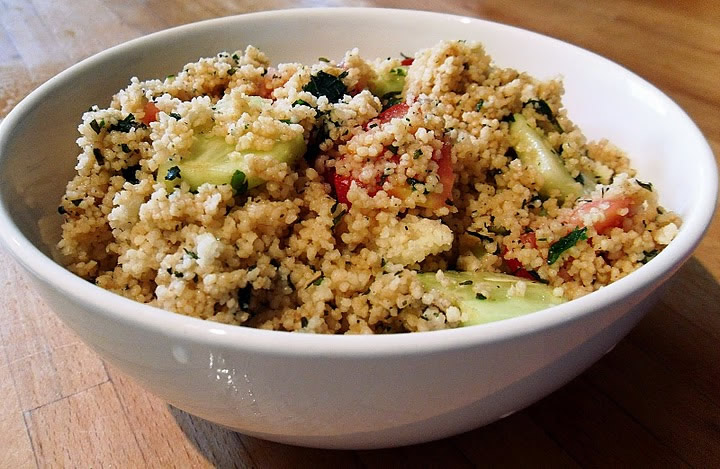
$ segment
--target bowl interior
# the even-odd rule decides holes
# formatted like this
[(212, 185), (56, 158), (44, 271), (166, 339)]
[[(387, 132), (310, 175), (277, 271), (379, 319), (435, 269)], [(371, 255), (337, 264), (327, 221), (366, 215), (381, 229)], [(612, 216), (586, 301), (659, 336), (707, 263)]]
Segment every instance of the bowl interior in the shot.
[[(78, 150), (75, 143), (80, 116), (91, 105), (107, 106), (112, 95), (125, 86), (133, 75), (143, 79), (163, 77), (176, 72), (186, 63), (224, 50), (231, 51), (253, 44), (265, 52), (274, 63), (291, 61), (309, 63), (322, 56), (340, 59), (346, 50), (357, 47), (365, 58), (410, 54), (443, 39), (481, 40), (497, 65), (514, 67), (540, 78), (564, 77), (566, 92), (564, 103), (571, 119), (578, 123), (589, 139), (607, 138), (629, 153), (641, 180), (651, 181), (659, 191), (662, 204), (683, 216), (686, 226), (699, 226), (693, 234), (699, 239), (714, 205), (716, 171), (710, 149), (693, 123), (673, 102), (651, 85), (630, 72), (598, 56), (560, 41), (511, 27), (475, 19), (421, 12), (362, 9), (326, 9), (271, 12), (219, 19), (165, 31), (115, 47), (89, 59), (56, 76), (20, 104), (0, 126), (0, 213), (4, 208), (21, 233), (47, 255), (59, 238), (60, 217), (57, 213), (58, 202), (72, 173)], [(11, 245), (22, 245), (19, 233), (5, 236)]]

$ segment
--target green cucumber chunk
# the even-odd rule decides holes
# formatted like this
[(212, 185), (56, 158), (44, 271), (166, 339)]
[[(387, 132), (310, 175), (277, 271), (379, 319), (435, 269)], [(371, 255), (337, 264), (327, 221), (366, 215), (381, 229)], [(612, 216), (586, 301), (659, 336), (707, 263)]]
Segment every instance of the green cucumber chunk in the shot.
[[(523, 315), (544, 309), (565, 302), (563, 298), (556, 297), (552, 292), (552, 288), (543, 284), (500, 273), (444, 271), (445, 279), (449, 282), (447, 286), (443, 286), (437, 279), (435, 273), (431, 272), (418, 274), (418, 279), (426, 291), (436, 290), (442, 292), (461, 312), (466, 314), (468, 319), (462, 322), (462, 326), (474, 325), (497, 321)], [(526, 288), (524, 296), (508, 296), (508, 290), (519, 281), (525, 282)], [(476, 293), (477, 287), (488, 292), (487, 298), (482, 299), (483, 295)]]
[(378, 75), (369, 82), (369, 89), (374, 95), (382, 98), (383, 97), (393, 94), (400, 94), (403, 90), (408, 67), (406, 66), (398, 66), (384, 73)]
[(293, 163), (305, 153), (306, 146), (302, 133), (289, 141), (278, 141), (270, 150), (264, 151), (247, 150), (235, 153), (235, 146), (226, 143), (224, 138), (219, 136), (201, 134), (193, 137), (194, 141), (187, 156), (179, 160), (170, 160), (158, 168), (158, 179), (165, 183), (166, 189), (170, 192), (182, 182), (186, 182), (192, 190), (197, 190), (200, 185), (207, 183), (217, 185), (230, 184), (236, 171), (240, 171), (245, 174), (248, 190), (261, 185), (266, 181), (250, 173), (245, 157), (247, 154), (269, 155), (279, 162)]
[(514, 114), (514, 121), (510, 123), (510, 142), (523, 164), (536, 168), (543, 177), (544, 183), (540, 190), (540, 194), (546, 197), (552, 196), (554, 192), (558, 191), (562, 199), (576, 199), (583, 195), (585, 190), (583, 185), (573, 179), (565, 167), (560, 156), (554, 152), (546, 140), (528, 124), (527, 120), (520, 114)]

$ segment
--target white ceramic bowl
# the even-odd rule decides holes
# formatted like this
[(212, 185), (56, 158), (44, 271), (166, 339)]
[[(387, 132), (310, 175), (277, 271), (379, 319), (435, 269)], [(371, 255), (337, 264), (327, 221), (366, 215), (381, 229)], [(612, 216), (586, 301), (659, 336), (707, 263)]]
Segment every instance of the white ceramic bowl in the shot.
[[(117, 46), (71, 67), (33, 92), (8, 115), (0, 129), (0, 240), (30, 274), (39, 291), (62, 319), (102, 357), (175, 406), (212, 421), (261, 438), (308, 446), (346, 448), (367, 448), (409, 444), (447, 436), (485, 424), (524, 407), (572, 379), (616, 344), (643, 315), (657, 290), (690, 255), (711, 220), (717, 192), (717, 172), (712, 152), (696, 126), (676, 104), (646, 81), (610, 61), (566, 43), (523, 30), (476, 19), (423, 12), (368, 9), (315, 9), (268, 12), (213, 20), (164, 31)], [(684, 223), (677, 238), (654, 260), (631, 275), (595, 293), (548, 310), (500, 322), (454, 330), (387, 336), (321, 336), (257, 330), (206, 322), (139, 304), (101, 289), (73, 275), (50, 258), (50, 247), (58, 238), (57, 204), (73, 171), (77, 150), (75, 143), (80, 115), (92, 104), (107, 105), (112, 94), (126, 85), (132, 75), (142, 79), (166, 76), (199, 57), (252, 44), (267, 52), (274, 62), (312, 62), (320, 56), (341, 57), (345, 50), (359, 46), (364, 57), (396, 56), (452, 38), (482, 40), (497, 64), (527, 71), (538, 77), (564, 76), (568, 113), (591, 138), (607, 137), (630, 153), (642, 179), (652, 181), (666, 206), (682, 215)]]

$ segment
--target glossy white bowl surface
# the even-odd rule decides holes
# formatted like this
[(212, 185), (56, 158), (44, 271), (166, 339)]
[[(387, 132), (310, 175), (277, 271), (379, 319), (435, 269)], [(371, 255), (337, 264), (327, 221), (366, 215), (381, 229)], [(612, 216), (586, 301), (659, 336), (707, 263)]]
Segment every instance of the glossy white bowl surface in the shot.
[[(342, 448), (370, 448), (416, 443), (468, 430), (527, 406), (579, 374), (622, 338), (652, 304), (653, 293), (691, 254), (711, 220), (717, 192), (717, 169), (709, 146), (686, 114), (655, 87), (618, 65), (574, 46), (520, 29), (476, 19), (425, 12), (372, 9), (299, 9), (221, 18), (164, 31), (117, 46), (77, 64), (41, 86), (14, 109), (0, 126), (0, 241), (27, 271), (46, 300), (64, 321), (101, 356), (177, 407), (248, 434), (300, 445)], [(624, 279), (588, 296), (535, 314), (491, 324), (446, 331), (388, 336), (320, 336), (256, 330), (201, 321), (133, 302), (84, 282), (50, 259), (61, 219), (55, 208), (73, 171), (77, 150), (75, 143), (81, 113), (94, 103), (104, 108), (112, 95), (127, 84), (132, 75), (142, 79), (164, 77), (199, 57), (256, 45), (275, 62), (313, 62), (320, 56), (340, 58), (346, 50), (358, 46), (363, 57), (395, 56), (433, 45), (441, 39), (480, 39), (497, 64), (516, 68), (542, 78), (564, 76), (568, 114), (593, 139), (607, 137), (629, 153), (642, 180), (652, 181), (664, 205), (680, 214), (685, 221), (676, 240), (650, 263)]]

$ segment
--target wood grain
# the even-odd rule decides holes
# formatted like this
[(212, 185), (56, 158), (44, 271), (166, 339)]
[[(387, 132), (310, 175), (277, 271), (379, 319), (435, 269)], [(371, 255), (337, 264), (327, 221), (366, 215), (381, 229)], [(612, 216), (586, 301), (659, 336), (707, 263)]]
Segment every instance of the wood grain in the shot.
[[(326, 451), (276, 444), (238, 434), (172, 408), (105, 364), (53, 315), (6, 253), (0, 252), (0, 413), (0, 468), (49, 467), (526, 467), (720, 467), (720, 252), (720, 221), (715, 221), (691, 260), (666, 287), (663, 298), (625, 340), (579, 378), (529, 408), (483, 428), (440, 441), (409, 447), (375, 451)], [(515, 25), (565, 40), (606, 56), (640, 74), (676, 100), (698, 124), (718, 155), (720, 143), (720, 2), (685, 0), (578, 2), (571, 0), (482, 1), (338, 0), (273, 1), (181, 0), (171, 3), (159, 0), (131, 0), (124, 2), (37, 0), (0, 0), (0, 118), (41, 82), (87, 56), (124, 41), (168, 27), (219, 16), (294, 6), (378, 6), (416, 8), (471, 15)]]

